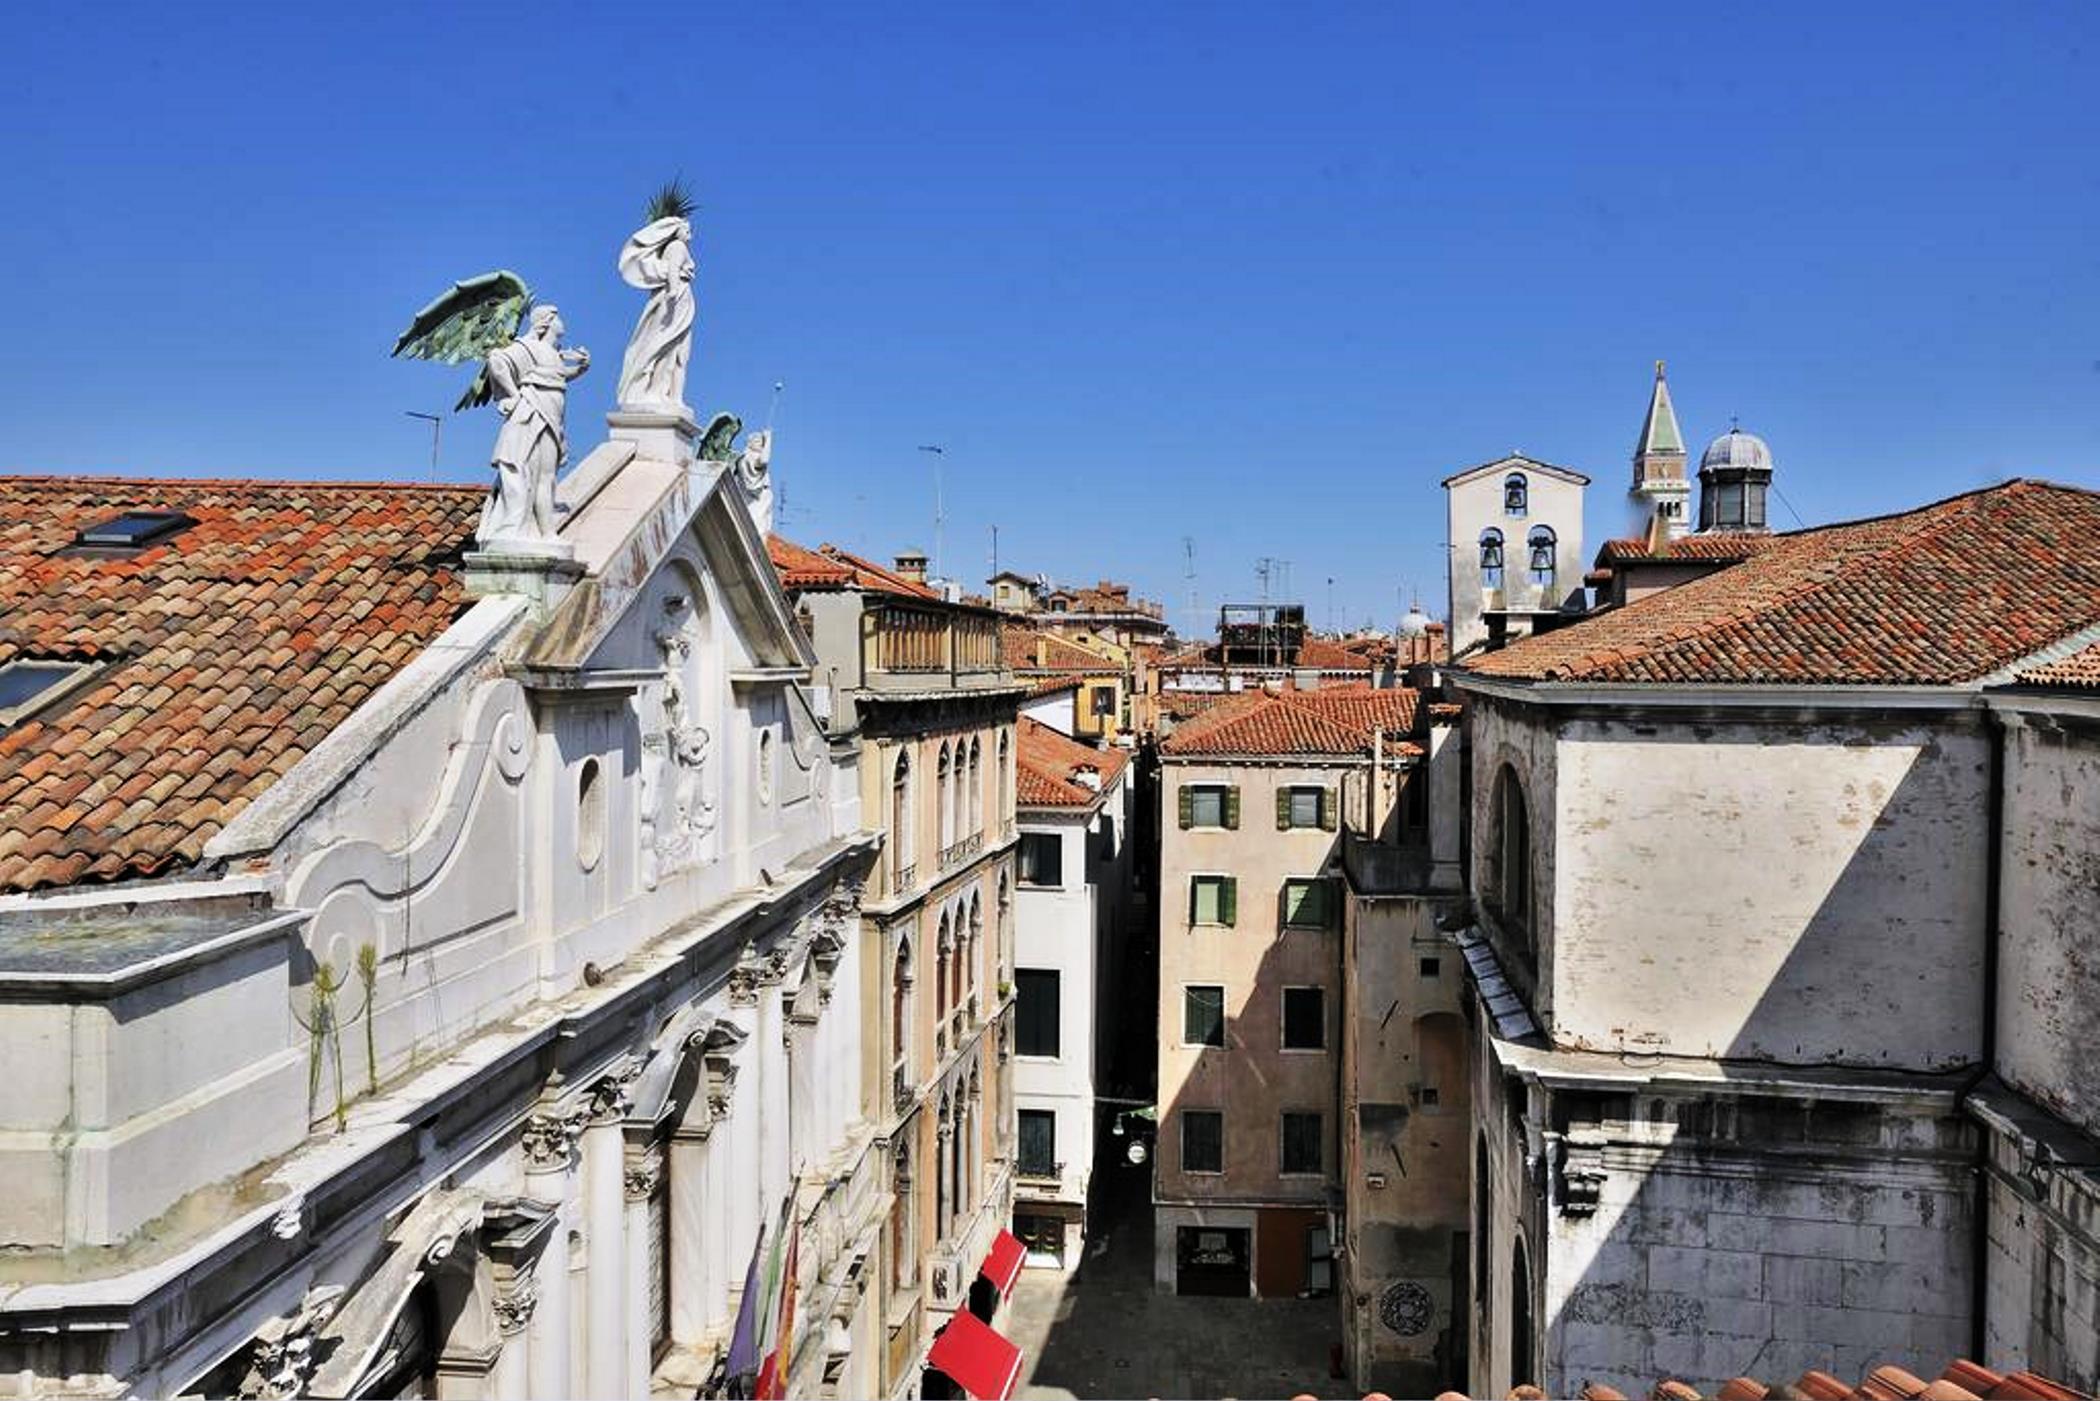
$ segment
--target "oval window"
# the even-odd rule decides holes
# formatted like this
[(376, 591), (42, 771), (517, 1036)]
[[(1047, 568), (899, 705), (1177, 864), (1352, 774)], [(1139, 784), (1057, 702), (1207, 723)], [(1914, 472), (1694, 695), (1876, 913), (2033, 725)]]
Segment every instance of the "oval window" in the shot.
[(579, 770), (577, 796), (577, 857), (581, 866), (587, 871), (595, 868), (603, 854), (605, 842), (605, 796), (601, 776), (601, 764), (595, 756), (585, 759)]

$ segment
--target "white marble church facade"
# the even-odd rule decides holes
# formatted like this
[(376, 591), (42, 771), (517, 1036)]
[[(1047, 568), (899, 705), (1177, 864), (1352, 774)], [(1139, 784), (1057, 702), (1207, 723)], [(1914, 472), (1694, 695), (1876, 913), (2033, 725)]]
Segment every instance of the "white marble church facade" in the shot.
[[(0, 1395), (635, 1397), (718, 1387), (760, 1235), (795, 1239), (786, 1388), (796, 1396), (872, 1394), (883, 1323), (866, 1289), (884, 1212), (863, 1061), (859, 894), (880, 839), (862, 832), (856, 747), (827, 740), (804, 692), (813, 660), (766, 557), (748, 465), (696, 460), (689, 416), (615, 414), (613, 434), (560, 482), (557, 538), (540, 555), (466, 556), (468, 604), (453, 623), (212, 839), (204, 860), (170, 878), (0, 896), (0, 1167), (10, 1183), (0, 1210)], [(49, 936), (83, 952), (57, 969), (21, 954)], [(370, 973), (368, 1017), (352, 1018), (361, 954)], [(328, 1031), (328, 977), (344, 985)]]

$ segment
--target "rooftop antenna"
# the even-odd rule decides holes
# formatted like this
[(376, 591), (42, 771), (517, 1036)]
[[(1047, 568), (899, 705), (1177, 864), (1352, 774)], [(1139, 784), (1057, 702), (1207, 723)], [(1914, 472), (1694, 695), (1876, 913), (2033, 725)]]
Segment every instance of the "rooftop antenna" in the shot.
[(439, 478), (439, 456), (443, 421), (441, 415), (419, 411), (404, 411), (406, 416), (429, 422), (432, 427), (432, 441), (430, 479), (434, 484)]
[(1191, 630), (1191, 636), (1195, 636), (1201, 622), (1196, 583), (1195, 556), (1195, 542), (1192, 536), (1185, 535), (1182, 539), (1184, 558), (1184, 574), (1186, 601), (1185, 608)]
[(999, 546), (998, 542), (999, 528), (997, 524), (993, 523), (990, 528), (991, 540), (991, 575), (995, 580), (1000, 573), (999, 566)]
[(945, 519), (942, 484), (942, 469), (945, 450), (943, 446), (931, 444), (921, 444), (917, 450), (934, 456), (934, 483), (935, 495), (933, 555), (932, 560), (932, 577), (941, 578), (941, 561), (943, 528)]
[(1334, 577), (1329, 575), (1326, 579), (1326, 589), (1327, 593), (1326, 604), (1328, 629), (1331, 633), (1338, 632), (1334, 601)]

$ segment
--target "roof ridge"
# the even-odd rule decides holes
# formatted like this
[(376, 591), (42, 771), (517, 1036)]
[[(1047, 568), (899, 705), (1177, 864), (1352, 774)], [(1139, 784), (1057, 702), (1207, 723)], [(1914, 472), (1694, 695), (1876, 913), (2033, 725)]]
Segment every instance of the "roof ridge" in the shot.
[(421, 494), (486, 493), (487, 487), (468, 483), (407, 481), (381, 478), (364, 480), (244, 477), (128, 476), (117, 474), (68, 474), (0, 472), (0, 486), (49, 487), (97, 486), (147, 486), (191, 489), (210, 488), (258, 487), (332, 491), (407, 491)]

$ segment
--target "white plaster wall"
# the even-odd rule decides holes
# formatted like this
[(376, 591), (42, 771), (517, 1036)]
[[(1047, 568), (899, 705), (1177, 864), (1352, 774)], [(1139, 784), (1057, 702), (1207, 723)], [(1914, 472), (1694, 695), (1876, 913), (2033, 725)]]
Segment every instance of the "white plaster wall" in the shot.
[(2038, 713), (2028, 717), (2010, 716), (2005, 738), (1997, 1065), (2000, 1077), (2088, 1134), (2100, 1135), (2100, 1035), (2095, 1032), (2094, 1010), (2100, 1007), (2100, 826), (2100, 719), (2081, 717), (2061, 725)]
[[(1059, 973), (1059, 1055), (1055, 1058), (1013, 1055), (1013, 1089), (1017, 1109), (1047, 1109), (1056, 1113), (1056, 1157), (1065, 1167), (1055, 1194), (1061, 1200), (1084, 1202), (1093, 1158), (1096, 935), (1092, 886), (1087, 881), (1087, 827), (1085, 818), (1059, 818), (1024, 813), (1017, 824), (1023, 833), (1051, 834), (1061, 839), (1063, 886), (1017, 885), (1015, 900), (1015, 969), (1049, 969)], [(1031, 1177), (1021, 1184), (1022, 1195), (1040, 1196), (1044, 1183)]]
[[(1554, 976), (1560, 845), (1577, 837), (1557, 820), (1559, 751), (1549, 713), (1478, 696), (1469, 697), (1467, 714), (1471, 783), (1468, 795), (1470, 840), (1468, 885), (1478, 898), (1482, 926), (1493, 942), (1505, 972), (1525, 995), (1541, 1024), (1551, 1028), (1556, 986)], [(1495, 800), (1498, 776), (1505, 765), (1515, 774), (1525, 797), (1531, 834), (1532, 874), (1532, 927), (1529, 941), (1497, 924), (1488, 906), (1498, 847)]]
[(1932, 722), (1751, 725), (1583, 720), (1565, 726), (1556, 758), (1552, 981), (1553, 1035), (1563, 1045), (1735, 1058), (1943, 1069), (1973, 1063), (1981, 1054), (1989, 754), (1981, 728)]
[(1022, 702), (1020, 713), (1068, 736), (1076, 734), (1076, 690), (1060, 690), (1037, 696)]

